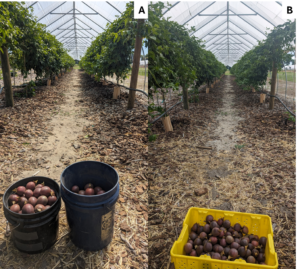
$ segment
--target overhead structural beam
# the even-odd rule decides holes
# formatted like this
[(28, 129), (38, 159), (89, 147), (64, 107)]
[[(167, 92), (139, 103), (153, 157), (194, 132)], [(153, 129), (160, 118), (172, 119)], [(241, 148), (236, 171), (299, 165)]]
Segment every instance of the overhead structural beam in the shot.
[[(247, 39), (243, 37), (238, 35), (239, 36), (232, 36), (235, 38), (239, 41), (242, 42), (239, 38), (241, 38), (241, 39), (246, 41), (252, 45), (254, 46), (256, 45)], [(234, 30), (230, 29), (231, 31), (236, 32)]]
[(111, 21), (109, 20), (101, 14), (95, 10), (90, 6), (84, 2), (82, 0), (82, 3), (89, 7), (91, 9), (95, 12), (106, 20), (111, 23)]
[(247, 35), (247, 33), (241, 33), (239, 34), (207, 34), (210, 35), (218, 36), (221, 35)]
[[(91, 26), (88, 25), (80, 19), (78, 17), (77, 20), (81, 22), (85, 25), (89, 27)], [(98, 34), (100, 32), (96, 31), (93, 27), (92, 30), (94, 31)], [(101, 27), (103, 30), (105, 29)]]
[(122, 12), (109, 2), (107, 1), (105, 2), (111, 6), (121, 14)]
[[(48, 27), (59, 20), (65, 16), (67, 15), (63, 15), (57, 19), (49, 24), (45, 26)], [(65, 24), (66, 23), (64, 23), (59, 26), (59, 27)], [(70, 12), (73, 10), (71, 9), (69, 12)], [(72, 19), (71, 18), (71, 20), (72, 20)]]
[(258, 14), (227, 14), (229, 15), (225, 14), (198, 14), (198, 16), (249, 16), (253, 15), (255, 16)]
[[(79, 30), (91, 30), (91, 28), (88, 29), (82, 28)], [(56, 29), (59, 30), (69, 30), (69, 28), (64, 28), (66, 29)], [(70, 25), (70, 27), (71, 27), (71, 26)]]
[(181, 25), (183, 25), (187, 24), (190, 20), (191, 22), (191, 20), (202, 12), (206, 10), (208, 8), (215, 3), (215, 1), (213, 2), (207, 6), (199, 12), (193, 16), (185, 22)]
[[(70, 21), (74, 19), (72, 17), (71, 19), (66, 22), (65, 22), (59, 26), (55, 29), (50, 32), (51, 33), (52, 33), (56, 30), (58, 30), (56, 29), (64, 25)], [(49, 26), (60, 19), (61, 18), (63, 17), (60, 17), (60, 18), (49, 25), (47, 27)], [(72, 11), (71, 9), (70, 11)]]
[(244, 29), (236, 24), (230, 20), (230, 24), (231, 23), (243, 31), (247, 32), (248, 34), (249, 35), (255, 39), (259, 41), (259, 39), (255, 37), (251, 34), (245, 29)]
[(31, 7), (37, 3), (39, 1), (37, 1), (35, 2), (28, 7)]
[[(97, 13), (75, 13), (75, 15), (100, 15)], [(55, 15), (64, 15), (62, 14), (69, 15), (74, 15), (70, 13), (50, 13), (48, 14)]]
[(36, 21), (38, 22), (44, 18), (52, 12), (67, 2), (65, 1), (58, 6), (49, 12), (39, 19)]
[[(93, 20), (85, 15), (83, 15), (95, 24), (104, 30), (105, 29)], [(80, 11), (76, 9), (76, 10), (80, 12)], [(83, 3), (84, 3), (84, 2), (83, 1)]]
[(283, 5), (278, 1), (275, 2), (281, 6)]
[(271, 17), (270, 17), (255, 5), (252, 4), (251, 1), (241, 1), (242, 4), (243, 2), (243, 4), (254, 12), (256, 13), (265, 20), (269, 23), (273, 25), (274, 26), (276, 26), (276, 24), (272, 19)]
[(165, 11), (162, 15), (164, 15), (166, 13), (175, 6), (181, 2), (179, 1), (175, 3)]
[[(225, 24), (223, 23), (227, 21), (225, 20), (221, 22), (218, 26), (213, 29), (206, 31), (206, 33), (201, 34), (203, 35), (197, 36), (202, 39), (209, 34), (213, 32)], [(218, 32), (221, 33), (225, 30), (225, 29), (221, 31)], [(215, 37), (210, 38), (212, 39)]]

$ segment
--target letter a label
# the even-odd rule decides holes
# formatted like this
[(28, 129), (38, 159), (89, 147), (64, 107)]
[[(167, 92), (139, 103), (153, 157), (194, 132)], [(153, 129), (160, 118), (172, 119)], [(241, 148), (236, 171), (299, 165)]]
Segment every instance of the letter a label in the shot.
[(135, 1), (134, 4), (134, 19), (148, 19), (148, 1)]

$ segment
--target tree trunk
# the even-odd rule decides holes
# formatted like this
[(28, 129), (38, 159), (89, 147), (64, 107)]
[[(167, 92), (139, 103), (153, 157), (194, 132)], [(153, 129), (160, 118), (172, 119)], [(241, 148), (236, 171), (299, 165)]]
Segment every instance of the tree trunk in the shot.
[(184, 109), (187, 110), (189, 109), (188, 94), (188, 90), (186, 86), (186, 85), (181, 86), (183, 87), (183, 97)]
[(2, 48), (2, 53), (0, 49), (0, 53), (1, 61), (2, 68), (4, 85), (5, 89), (5, 96), (6, 106), (10, 106), (13, 107), (14, 105), (13, 95), (11, 81), (11, 77), (9, 61), (8, 52), (7, 48), (3, 47)]
[[(277, 68), (275, 61), (274, 63), (273, 61), (272, 74), (271, 91), (271, 95), (275, 95), (276, 85)], [(274, 102), (275, 98), (274, 97), (270, 97), (269, 108), (270, 110), (274, 109)]]
[[(135, 43), (134, 57), (133, 62), (131, 78), (130, 84), (130, 88), (135, 89), (136, 89), (137, 85), (139, 69), (139, 67), (141, 52), (143, 36), (140, 33), (140, 29), (142, 26), (144, 22), (144, 19), (138, 19), (137, 29), (137, 33)], [(128, 105), (127, 109), (132, 109), (134, 106), (136, 92), (134, 91), (130, 91), (129, 94)]]

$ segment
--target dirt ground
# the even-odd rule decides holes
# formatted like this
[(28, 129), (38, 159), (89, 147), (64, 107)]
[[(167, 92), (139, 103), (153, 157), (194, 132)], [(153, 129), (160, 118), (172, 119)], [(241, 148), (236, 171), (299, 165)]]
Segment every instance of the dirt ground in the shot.
[(15, 108), (4, 108), (3, 94), (0, 103), (0, 181), (1, 185), (0, 197), (2, 197), (7, 187), (14, 182), (24, 177), (35, 175), (49, 177), (59, 182), (60, 174), (68, 165), (78, 161), (87, 160), (97, 160), (110, 164), (118, 171), (120, 179), (120, 193), (115, 212), (114, 238), (110, 245), (105, 249), (95, 252), (84, 251), (74, 246), (69, 237), (69, 229), (66, 217), (64, 202), (59, 213), (59, 238), (53, 247), (41, 254), (29, 255), (19, 252), (14, 246), (6, 227), (6, 220), (4, 216), (2, 199), (0, 205), (0, 268), (107, 268), (111, 269), (124, 268), (147, 268), (148, 256), (148, 230), (147, 226), (148, 214), (148, 198), (147, 189), (148, 185), (144, 172), (147, 165), (147, 112), (145, 108), (147, 104), (147, 98), (137, 94), (136, 106), (133, 110), (127, 111), (128, 92), (122, 91), (120, 100), (112, 100), (113, 87), (101, 85), (79, 70), (74, 70), (62, 77), (51, 87), (37, 87), (36, 96), (32, 98), (15, 98)]
[[(237, 87), (231, 76), (224, 76), (221, 82), (207, 94), (202, 90), (199, 95), (199, 102), (190, 104), (189, 112), (183, 110), (182, 105), (172, 111), (170, 115), (174, 129), (173, 133), (165, 133), (161, 120), (154, 124), (153, 133), (158, 134), (158, 139), (149, 145), (149, 161), (151, 165), (148, 169), (147, 173), (149, 184), (149, 268), (157, 269), (173, 267), (170, 261), (170, 249), (180, 233), (185, 215), (190, 207), (197, 207), (262, 214), (271, 216), (274, 233), (275, 249), (278, 255), (280, 269), (295, 268), (296, 221), (295, 216), (296, 199), (295, 160), (295, 131), (293, 123), (289, 122), (285, 125), (286, 114), (279, 103), (275, 100), (275, 110), (268, 110), (268, 96), (265, 104), (259, 104), (259, 94), (243, 91)], [(222, 130), (229, 122), (231, 127), (227, 131)], [(202, 195), (197, 196), (194, 190), (199, 190)]]

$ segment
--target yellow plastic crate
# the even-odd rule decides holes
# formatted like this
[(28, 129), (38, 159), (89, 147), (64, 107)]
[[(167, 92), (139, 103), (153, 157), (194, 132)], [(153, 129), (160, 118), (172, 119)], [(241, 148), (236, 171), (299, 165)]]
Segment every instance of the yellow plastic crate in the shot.
[[(271, 218), (266, 215), (253, 214), (227, 211), (199, 208), (191, 207), (188, 212), (183, 223), (183, 228), (178, 239), (174, 244), (171, 250), (171, 262), (175, 264), (175, 269), (258, 269), (267, 268), (269, 269), (278, 268), (278, 261), (277, 254), (274, 247), (273, 232)], [(243, 226), (247, 226), (250, 234), (254, 234), (260, 237), (263, 236), (267, 237), (267, 244), (265, 249), (266, 265), (252, 264), (242, 260), (229, 261), (215, 260), (208, 256), (193, 257), (184, 255), (184, 246), (188, 240), (190, 231), (193, 224), (198, 223), (204, 226), (207, 215), (212, 215), (216, 220), (222, 218), (230, 220), (232, 225), (239, 223)]]

